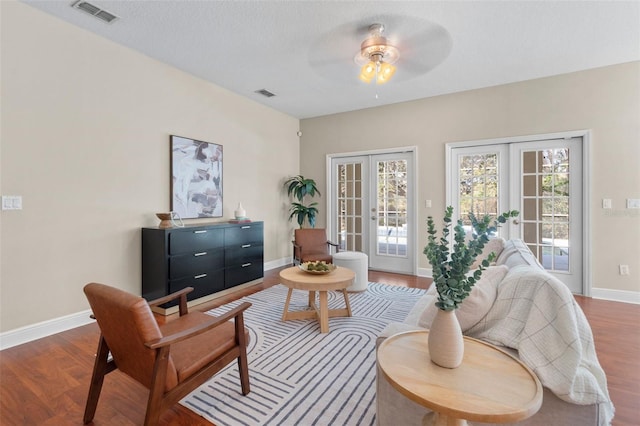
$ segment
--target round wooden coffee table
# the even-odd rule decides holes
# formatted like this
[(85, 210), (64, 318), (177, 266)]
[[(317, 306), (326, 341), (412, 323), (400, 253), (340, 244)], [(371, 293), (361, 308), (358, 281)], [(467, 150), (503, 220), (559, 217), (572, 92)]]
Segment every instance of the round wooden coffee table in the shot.
[(466, 420), (487, 423), (508, 423), (515, 422), (528, 418), (538, 411), (542, 402), (542, 387), (538, 379), (532, 371), (520, 361), (498, 348), (480, 340), (464, 337), (465, 352), (461, 366), (454, 369), (442, 368), (430, 361), (427, 342), (428, 338), (428, 331), (412, 331), (394, 335), (385, 340), (378, 349), (378, 363), (385, 379), (398, 391), (411, 400), (433, 411), (423, 419), (423, 425), (448, 425), (462, 426), (467, 425)]
[[(325, 333), (329, 331), (329, 318), (339, 316), (352, 316), (350, 305), (346, 288), (352, 284), (356, 274), (352, 270), (342, 267), (338, 267), (333, 271), (327, 274), (313, 274), (302, 271), (299, 267), (295, 266), (281, 271), (279, 275), (283, 284), (289, 288), (283, 312), (282, 320), (304, 319), (315, 318), (319, 319), (321, 332)], [(297, 311), (289, 311), (290, 300), (294, 289), (309, 291), (309, 306), (313, 310)], [(327, 291), (342, 291), (346, 307), (342, 309), (328, 309), (328, 302)], [(315, 303), (317, 291), (319, 295), (319, 308)]]

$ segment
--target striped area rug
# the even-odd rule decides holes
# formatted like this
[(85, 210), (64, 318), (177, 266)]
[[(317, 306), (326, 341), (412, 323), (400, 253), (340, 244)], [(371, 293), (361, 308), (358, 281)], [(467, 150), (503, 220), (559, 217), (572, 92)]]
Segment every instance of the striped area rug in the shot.
[[(180, 402), (217, 426), (297, 425), (375, 425), (375, 341), (378, 334), (390, 322), (402, 321), (424, 290), (370, 283), (366, 292), (349, 294), (353, 317), (330, 318), (330, 333), (321, 334), (316, 320), (280, 321), (287, 292), (286, 286), (277, 285), (209, 312), (218, 315), (246, 300), (254, 305), (245, 312), (245, 325), (250, 330), (249, 361), (251, 392), (246, 396), (241, 395), (237, 363), (234, 362)], [(290, 310), (305, 310), (308, 300), (308, 292), (294, 290)], [(329, 292), (329, 308), (340, 308), (344, 306), (342, 293)]]

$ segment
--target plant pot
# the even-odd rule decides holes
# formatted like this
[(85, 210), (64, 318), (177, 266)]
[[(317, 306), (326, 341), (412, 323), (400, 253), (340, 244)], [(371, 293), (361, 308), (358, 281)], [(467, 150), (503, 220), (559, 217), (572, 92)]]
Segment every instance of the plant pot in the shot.
[(461, 364), (464, 353), (464, 344), (462, 332), (454, 310), (448, 311), (437, 309), (437, 312), (428, 335), (428, 348), (431, 361), (440, 366), (446, 368), (456, 368)]

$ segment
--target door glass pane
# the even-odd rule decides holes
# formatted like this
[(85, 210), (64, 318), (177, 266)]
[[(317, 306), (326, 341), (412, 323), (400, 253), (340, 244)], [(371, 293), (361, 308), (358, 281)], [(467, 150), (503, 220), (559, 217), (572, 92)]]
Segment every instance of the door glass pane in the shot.
[(407, 160), (387, 160), (376, 162), (377, 178), (377, 240), (376, 249), (378, 255), (407, 257)]
[(338, 242), (341, 250), (360, 251), (362, 248), (362, 222), (361, 218), (362, 210), (362, 168), (360, 163), (338, 164), (336, 178), (338, 194), (337, 204), (338, 208), (337, 219), (336, 223), (337, 227)]
[[(538, 254), (538, 259), (547, 270), (556, 271), (569, 271), (570, 266), (569, 247), (569, 160), (569, 148), (563, 148), (522, 152), (522, 164), (523, 176), (522, 180), (523, 210), (521, 215), (524, 241), (532, 248), (532, 252)], [(541, 209), (540, 213), (534, 211), (538, 205)]]
[(477, 216), (489, 215), (494, 217), (497, 216), (499, 187), (498, 186), (498, 153), (488, 153), (486, 154), (479, 154), (463, 155), (459, 156), (459, 185), (460, 191), (458, 195), (459, 202), (458, 211), (465, 227), (470, 231), (470, 222), (468, 216), (471, 212)]

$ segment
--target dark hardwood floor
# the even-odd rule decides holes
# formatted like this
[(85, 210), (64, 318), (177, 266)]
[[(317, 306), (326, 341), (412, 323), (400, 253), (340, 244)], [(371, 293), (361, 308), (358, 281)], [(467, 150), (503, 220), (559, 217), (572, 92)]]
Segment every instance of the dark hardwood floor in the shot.
[[(0, 352), (0, 425), (77, 425), (81, 424), (99, 333), (96, 324), (90, 324)], [(597, 353), (608, 378), (610, 394), (617, 410), (613, 426), (631, 426), (640, 424), (640, 315), (640, 305), (635, 305), (577, 297), (593, 329)], [(95, 425), (139, 425), (143, 422), (148, 390), (117, 371), (106, 377), (94, 422)], [(207, 310), (279, 283), (277, 270), (267, 271), (262, 283), (197, 307), (201, 310)], [(394, 285), (422, 288), (427, 288), (431, 280), (412, 276), (370, 271), (368, 280)], [(211, 425), (181, 405), (176, 405), (164, 414), (161, 419), (161, 425)], [(172, 317), (161, 317), (163, 321)]]

